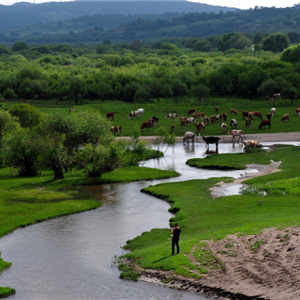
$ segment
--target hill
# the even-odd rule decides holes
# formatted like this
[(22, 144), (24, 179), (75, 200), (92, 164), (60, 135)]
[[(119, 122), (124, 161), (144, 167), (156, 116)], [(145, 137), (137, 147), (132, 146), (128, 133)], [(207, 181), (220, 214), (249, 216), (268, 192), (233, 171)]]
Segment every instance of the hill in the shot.
[(150, 1), (81, 1), (59, 2), (50, 2), (38, 4), (34, 4), (26, 2), (17, 3), (11, 6), (0, 5), (0, 30), (10, 28), (32, 24), (55, 22), (69, 20), (86, 15), (92, 15), (96, 14), (109, 15), (119, 14), (125, 16), (130, 15), (153, 14), (162, 14), (168, 12), (180, 13), (185, 12), (212, 12), (217, 13), (221, 10), (225, 12), (230, 11), (234, 11), (237, 9), (221, 6), (215, 6), (204, 4), (185, 1)]

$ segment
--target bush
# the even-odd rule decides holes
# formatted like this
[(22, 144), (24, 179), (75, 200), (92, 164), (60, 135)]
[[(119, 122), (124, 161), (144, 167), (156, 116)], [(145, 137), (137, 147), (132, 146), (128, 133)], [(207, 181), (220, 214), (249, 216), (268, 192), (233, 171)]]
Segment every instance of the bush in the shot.
[(9, 112), (12, 116), (17, 117), (21, 127), (27, 128), (31, 128), (36, 126), (41, 122), (42, 118), (42, 113), (34, 107), (30, 105), (20, 103), (22, 104), (16, 104), (12, 106), (9, 108)]

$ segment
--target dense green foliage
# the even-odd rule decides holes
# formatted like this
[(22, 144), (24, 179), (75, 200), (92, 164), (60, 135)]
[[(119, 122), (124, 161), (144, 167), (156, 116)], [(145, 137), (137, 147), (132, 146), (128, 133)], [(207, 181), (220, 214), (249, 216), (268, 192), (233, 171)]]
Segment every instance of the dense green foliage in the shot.
[[(222, 268), (222, 264), (212, 266), (208, 263), (210, 258), (199, 258), (200, 265), (194, 265), (187, 254), (197, 257), (199, 253), (198, 249), (203, 249), (203, 240), (210, 239), (223, 239), (226, 235), (238, 233), (244, 235), (258, 233), (267, 228), (284, 228), (288, 226), (300, 226), (299, 212), (300, 204), (298, 200), (299, 196), (299, 188), (295, 188), (300, 177), (296, 167), (291, 173), (292, 167), (300, 163), (299, 147), (289, 146), (283, 146), (272, 149), (268, 154), (268, 160), (283, 161), (280, 167), (282, 171), (251, 179), (245, 182), (253, 185), (244, 195), (222, 197), (213, 199), (210, 194), (209, 187), (221, 181), (231, 180), (227, 178), (213, 178), (205, 180), (193, 180), (182, 182), (160, 184), (148, 187), (144, 191), (167, 201), (171, 204), (170, 211), (176, 212), (176, 216), (170, 219), (171, 226), (177, 221), (182, 230), (180, 241), (181, 247), (181, 255), (171, 256), (171, 250), (170, 231), (166, 229), (154, 229), (128, 242), (127, 248), (134, 251), (127, 256), (136, 259), (142, 267), (163, 270), (174, 270), (175, 273), (190, 277), (200, 278), (202, 273), (208, 273), (213, 267)], [(253, 162), (253, 155), (256, 161), (266, 161), (266, 151), (260, 151), (253, 154), (232, 154), (232, 156), (239, 156), (239, 160), (245, 164)], [(227, 154), (218, 156), (213, 156), (211, 160), (223, 159), (225, 163), (229, 160)], [(268, 195), (262, 196), (262, 189), (268, 191)]]

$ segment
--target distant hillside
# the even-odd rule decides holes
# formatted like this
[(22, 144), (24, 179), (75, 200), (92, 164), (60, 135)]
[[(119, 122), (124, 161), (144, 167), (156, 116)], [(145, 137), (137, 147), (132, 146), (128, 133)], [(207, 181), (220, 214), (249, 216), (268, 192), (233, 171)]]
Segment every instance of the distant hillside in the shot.
[(194, 12), (200, 13), (203, 12), (210, 12), (219, 13), (221, 9), (223, 12), (234, 11), (237, 9), (221, 6), (215, 6), (204, 4), (185, 1), (148, 1), (128, 1), (81, 1), (59, 2), (50, 2), (38, 4), (34, 4), (26, 2), (17, 3), (10, 6), (0, 5), (0, 30), (9, 28), (13, 28), (30, 24), (45, 23), (68, 20), (86, 15), (92, 15), (97, 14), (108, 15), (118, 14), (126, 16), (129, 15), (152, 14), (162, 14), (168, 12), (178, 13), (187, 12), (185, 13)]

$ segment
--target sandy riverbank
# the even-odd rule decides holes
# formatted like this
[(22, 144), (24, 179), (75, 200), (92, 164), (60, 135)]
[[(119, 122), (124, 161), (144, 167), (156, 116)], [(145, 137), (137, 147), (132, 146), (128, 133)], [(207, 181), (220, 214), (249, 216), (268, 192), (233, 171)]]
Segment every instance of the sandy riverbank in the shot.
[[(293, 300), (300, 299), (300, 246), (300, 228), (286, 228), (283, 230), (278, 230), (273, 228), (256, 235), (247, 236), (231, 235), (220, 241), (207, 241), (207, 250), (211, 250), (213, 254), (225, 267), (225, 271), (216, 270), (199, 280), (187, 278), (175, 275), (170, 271), (144, 270), (140, 279), (149, 282), (155, 283), (174, 288), (178, 288), (205, 295), (214, 299), (246, 299)], [(279, 134), (262, 134), (248, 135), (247, 139), (254, 139), (263, 142), (297, 141), (300, 140), (300, 133), (281, 133)], [(269, 165), (263, 165), (251, 164), (247, 165), (247, 169), (257, 169), (259, 173), (249, 173), (229, 184), (238, 184), (249, 178), (263, 175), (279, 171), (280, 162), (273, 162)], [(213, 198), (222, 196), (222, 188), (225, 184), (222, 182), (211, 188)], [(253, 246), (261, 241), (263, 241), (257, 251), (253, 251)], [(187, 254), (193, 264), (197, 264), (197, 262), (192, 254)], [(226, 247), (229, 243), (231, 247)]]

